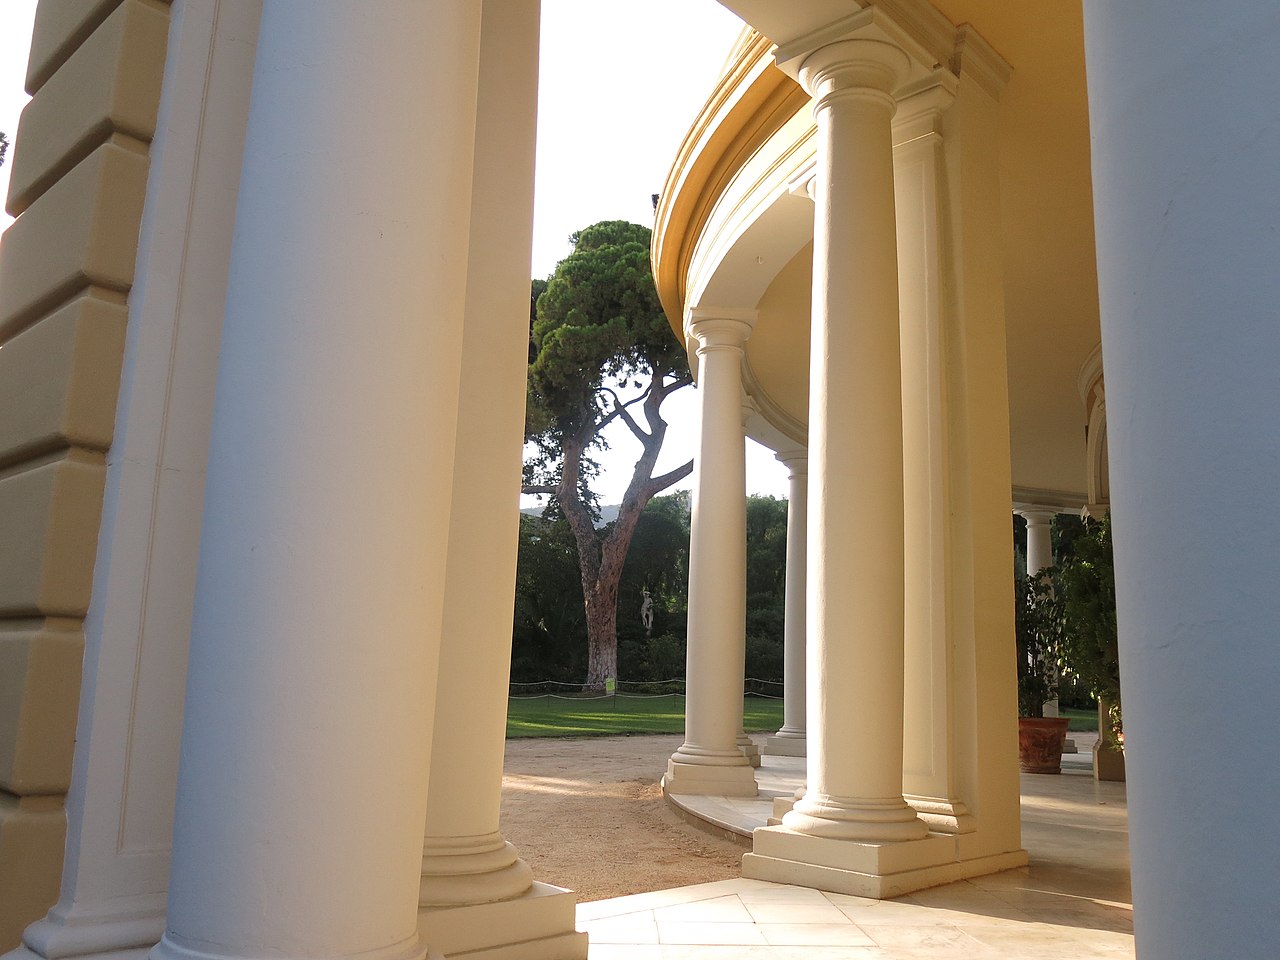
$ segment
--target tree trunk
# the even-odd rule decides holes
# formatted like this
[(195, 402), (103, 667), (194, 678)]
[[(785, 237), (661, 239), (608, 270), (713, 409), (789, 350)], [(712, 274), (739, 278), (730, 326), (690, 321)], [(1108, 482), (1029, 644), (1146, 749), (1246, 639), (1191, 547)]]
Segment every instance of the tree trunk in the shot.
[(603, 693), (607, 678), (617, 678), (617, 608), (619, 588), (628, 549), (642, 510), (655, 494), (692, 473), (692, 461), (656, 479), (652, 473), (668, 426), (659, 415), (660, 404), (671, 391), (689, 383), (687, 378), (667, 385), (663, 369), (654, 370), (643, 408), (651, 431), (646, 434), (631, 420), (627, 421), (645, 449), (633, 468), (632, 478), (607, 537), (602, 540), (579, 491), (583, 453), (603, 424), (597, 421), (584, 426), (578, 434), (564, 437), (561, 442), (563, 457), (561, 473), (555, 488), (556, 499), (573, 533), (578, 550), (588, 638), (588, 667), (585, 692)]
[(597, 582), (594, 589), (584, 593), (588, 647), (588, 668), (586, 682), (586, 693), (604, 693), (606, 678), (617, 678), (617, 596), (618, 584), (615, 578), (612, 583)]

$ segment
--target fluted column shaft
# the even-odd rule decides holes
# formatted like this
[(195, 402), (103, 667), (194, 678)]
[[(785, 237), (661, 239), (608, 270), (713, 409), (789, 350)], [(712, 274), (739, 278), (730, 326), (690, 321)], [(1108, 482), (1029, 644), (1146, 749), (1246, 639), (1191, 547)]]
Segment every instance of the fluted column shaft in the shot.
[(427, 952), (416, 927), (432, 718), (431, 703), (444, 582), (467, 251), (480, 6), (458, 0), (428, 6), (409, 0), (363, 5), (327, 0), (281, 0), (266, 6), (261, 23), (219, 365), (193, 622), (166, 932), (152, 957), (210, 960), (305, 957), (413, 960)]
[(806, 747), (806, 540), (807, 536), (808, 462), (807, 453), (779, 453), (778, 458), (788, 469), (789, 478), (784, 629), (784, 724), (767, 742), (766, 753), (782, 755), (804, 755)]
[(928, 830), (903, 799), (904, 609), (904, 520), (902, 412), (895, 212), (891, 122), (895, 107), (892, 91), (908, 70), (908, 56), (897, 46), (876, 40), (854, 39), (823, 46), (803, 62), (800, 80), (816, 99), (817, 153), (809, 435), (811, 470), (809, 533), (808, 621), (812, 635), (808, 651), (808, 778), (806, 795), (784, 819), (784, 826), (797, 832), (851, 840), (882, 841), (924, 838)]
[(738, 736), (742, 718), (742, 652), (745, 635), (745, 440), (741, 416), (741, 369), (744, 342), (750, 334), (754, 316), (701, 315), (695, 311), (688, 328), (698, 342), (701, 435), (694, 482), (691, 532), (685, 741), (668, 762), (667, 787), (671, 792), (755, 796), (757, 789), (750, 763), (739, 747)]

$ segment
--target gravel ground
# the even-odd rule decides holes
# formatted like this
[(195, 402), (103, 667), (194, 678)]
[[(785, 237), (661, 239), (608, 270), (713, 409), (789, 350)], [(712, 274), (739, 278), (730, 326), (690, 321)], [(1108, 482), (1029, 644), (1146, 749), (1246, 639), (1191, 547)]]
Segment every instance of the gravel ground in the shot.
[(658, 782), (668, 758), (682, 742), (681, 736), (654, 735), (572, 739), (528, 739), (507, 741), (502, 808), (502, 832), (531, 866), (536, 879), (573, 889), (583, 902), (740, 876), (739, 861), (745, 849), (730, 841), (711, 836), (681, 819), (664, 800)]

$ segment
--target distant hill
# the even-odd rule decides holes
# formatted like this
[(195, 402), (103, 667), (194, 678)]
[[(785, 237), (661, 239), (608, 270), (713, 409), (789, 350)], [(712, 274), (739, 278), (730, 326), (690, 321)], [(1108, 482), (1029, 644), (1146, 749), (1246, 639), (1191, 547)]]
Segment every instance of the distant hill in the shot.
[[(597, 526), (603, 526), (611, 522), (616, 519), (620, 508), (619, 504), (605, 505), (600, 508), (600, 512), (601, 516)], [(538, 506), (521, 508), (520, 513), (524, 515), (535, 516), (541, 516), (544, 507)]]

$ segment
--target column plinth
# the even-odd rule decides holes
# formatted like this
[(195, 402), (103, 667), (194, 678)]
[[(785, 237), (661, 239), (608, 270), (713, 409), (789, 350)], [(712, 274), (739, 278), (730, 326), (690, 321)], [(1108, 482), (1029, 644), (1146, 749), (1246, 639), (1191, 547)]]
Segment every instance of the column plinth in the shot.
[(745, 636), (745, 440), (741, 420), (741, 370), (743, 346), (753, 327), (754, 313), (743, 311), (694, 312), (687, 326), (698, 342), (701, 435), (695, 475), (690, 553), (689, 616), (685, 742), (670, 758), (663, 788), (669, 793), (738, 796), (755, 796), (758, 790), (750, 761), (738, 744), (742, 720), (742, 670)]

